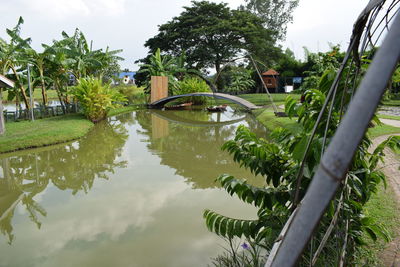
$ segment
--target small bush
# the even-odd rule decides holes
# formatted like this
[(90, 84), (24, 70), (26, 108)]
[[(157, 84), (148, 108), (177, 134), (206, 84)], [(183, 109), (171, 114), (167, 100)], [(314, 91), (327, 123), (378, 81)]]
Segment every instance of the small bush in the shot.
[[(195, 77), (189, 77), (179, 82), (178, 89), (176, 92), (176, 95), (193, 93), (198, 92), (211, 92), (211, 91), (209, 87), (206, 83), (206, 82)], [(195, 96), (197, 97), (186, 97), (181, 99), (180, 101), (183, 102), (191, 102), (196, 105), (198, 105), (205, 104), (207, 101), (207, 97)]]
[(127, 100), (129, 104), (142, 104), (146, 102), (146, 98), (144, 93), (143, 88), (138, 87), (134, 85), (120, 85), (113, 88), (113, 89), (117, 90), (119, 93), (126, 97)]
[(109, 111), (114, 108), (118, 107), (121, 103), (126, 101), (126, 98), (116, 90), (111, 89), (109, 84), (103, 85), (101, 80), (97, 78), (90, 77), (88, 78), (82, 78), (78, 80), (78, 84), (72, 89), (72, 93), (78, 100), (82, 106), (84, 115), (90, 120), (95, 123), (100, 121), (106, 118)]

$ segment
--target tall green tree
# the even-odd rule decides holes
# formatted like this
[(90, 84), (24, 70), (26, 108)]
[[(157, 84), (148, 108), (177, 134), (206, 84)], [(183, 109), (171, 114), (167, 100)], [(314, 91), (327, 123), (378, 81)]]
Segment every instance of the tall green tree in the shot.
[(293, 11), (298, 5), (299, 0), (245, 0), (246, 4), (240, 8), (248, 10), (255, 14), (262, 19), (265, 27), (269, 29), (273, 32), (274, 36), (277, 40), (284, 40), (286, 35), (287, 24), (293, 20)]
[(263, 20), (251, 13), (245, 10), (232, 10), (224, 3), (217, 4), (206, 1), (195, 2), (194, 0), (191, 7), (184, 7), (184, 11), (178, 16), (159, 27), (159, 33), (155, 36), (146, 41), (145, 46), (150, 48), (150, 53), (154, 53), (157, 48), (166, 53), (175, 56), (179, 56), (184, 50), (186, 53), (187, 61), (190, 66), (199, 70), (209, 68), (215, 68), (216, 72), (219, 73), (223, 64), (230, 62), (239, 54), (246, 50), (251, 52), (257, 50), (257, 54), (267, 53), (269, 48), (274, 47), (274, 41), (271, 37), (271, 31), (263, 27)]
[(13, 79), (16, 81), (16, 85), (19, 90), (19, 93), (15, 90), (11, 91), (10, 96), (16, 96), (17, 103), (18, 105), (19, 95), (20, 94), (27, 108), (29, 109), (30, 105), (27, 97), (24, 85), (24, 75), (22, 71), (26, 68), (27, 61), (26, 52), (25, 54), (26, 49), (30, 48), (31, 38), (23, 39), (20, 35), (21, 29), (21, 25), (25, 22), (21, 16), (18, 21), (16, 26), (12, 29), (6, 29), (8, 36), (9, 34), (10, 40), (8, 44), (4, 39), (0, 39), (0, 63), (1, 73), (4, 75), (8, 74), (11, 71), (13, 75)]

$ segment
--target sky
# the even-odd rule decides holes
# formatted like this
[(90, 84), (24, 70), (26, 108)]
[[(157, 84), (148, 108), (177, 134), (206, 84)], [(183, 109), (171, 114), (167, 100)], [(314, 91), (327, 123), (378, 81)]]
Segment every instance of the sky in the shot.
[[(42, 51), (41, 43), (50, 44), (55, 39), (61, 39), (61, 32), (65, 31), (72, 35), (76, 27), (82, 30), (88, 40), (93, 40), (93, 48), (123, 49), (121, 55), (126, 60), (122, 62), (120, 67), (135, 70), (139, 67), (133, 62), (146, 56), (148, 50), (144, 46), (145, 41), (158, 33), (158, 26), (165, 23), (181, 13), (184, 6), (190, 6), (190, 0), (11, 0), (0, 0), (0, 37), (7, 40), (6, 28), (14, 27), (19, 17), (23, 17), (25, 22), (22, 28), (22, 37), (32, 37), (32, 48)], [(298, 59), (304, 59), (304, 46), (313, 52), (323, 52), (329, 50), (329, 44), (340, 44), (344, 51), (349, 41), (353, 24), (368, 1), (364, 0), (301, 0), (293, 15), (293, 23), (288, 25), (287, 38), (281, 44), (283, 48), (290, 48)], [(232, 9), (244, 4), (244, 0), (211, 0), (215, 2), (227, 2)]]

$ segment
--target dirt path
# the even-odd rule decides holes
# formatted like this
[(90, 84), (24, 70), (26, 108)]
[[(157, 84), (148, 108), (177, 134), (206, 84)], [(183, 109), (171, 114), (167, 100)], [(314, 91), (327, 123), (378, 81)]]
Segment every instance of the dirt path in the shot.
[[(386, 155), (384, 164), (382, 164), (382, 171), (386, 174), (388, 184), (394, 193), (398, 204), (400, 207), (400, 172), (399, 168), (400, 166), (400, 162), (397, 155), (390, 149), (386, 149), (385, 152)], [(393, 267), (400, 267), (400, 235), (398, 234), (391, 242), (387, 244), (381, 255), (384, 266)], [(386, 135), (378, 137), (373, 140), (373, 148), (388, 138), (391, 135)], [(387, 120), (381, 119), (382, 122), (389, 125), (400, 127), (400, 121), (391, 120)]]

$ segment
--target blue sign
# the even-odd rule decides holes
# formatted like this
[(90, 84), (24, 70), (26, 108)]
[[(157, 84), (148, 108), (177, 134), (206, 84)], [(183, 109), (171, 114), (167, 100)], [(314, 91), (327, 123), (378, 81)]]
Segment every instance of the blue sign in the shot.
[(302, 81), (302, 77), (293, 77), (293, 83), (295, 83), (300, 84)]

